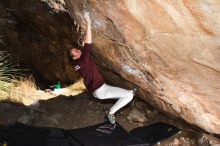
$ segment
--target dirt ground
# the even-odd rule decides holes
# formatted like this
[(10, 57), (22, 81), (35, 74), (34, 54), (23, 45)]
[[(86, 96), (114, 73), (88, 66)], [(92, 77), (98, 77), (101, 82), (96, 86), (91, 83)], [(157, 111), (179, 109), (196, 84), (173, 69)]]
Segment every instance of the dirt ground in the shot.
[[(46, 127), (57, 127), (67, 129), (71, 129), (91, 126), (100, 123), (106, 119), (105, 117), (106, 113), (115, 102), (115, 100), (103, 100), (105, 101), (98, 100), (86, 93), (75, 96), (59, 96), (48, 100), (44, 100), (40, 101), (35, 106), (31, 107), (25, 107), (20, 105), (16, 105), (5, 103), (0, 103), (0, 124), (4, 124), (16, 122), (20, 122), (28, 124), (35, 126)], [(173, 119), (166, 115), (160, 113), (148, 105), (144, 102), (134, 99), (130, 104), (121, 110), (116, 115), (116, 121), (121, 125), (128, 131), (129, 131), (137, 127), (142, 126), (159, 121), (163, 121), (167, 123), (171, 123), (177, 126), (182, 129), (190, 129), (188, 126), (181, 122)], [(191, 129), (192, 130), (183, 130), (172, 137), (168, 139), (157, 144), (158, 145), (171, 146), (182, 145), (191, 146), (198, 145), (199, 135), (198, 133)]]
[[(33, 125), (40, 126), (46, 126), (48, 123), (48, 126), (54, 126), (62, 128), (70, 129), (71, 128), (78, 128), (90, 126), (100, 123), (106, 120), (106, 113), (116, 101), (114, 100), (107, 100), (109, 101), (103, 100), (99, 100), (86, 93), (83, 93), (83, 94), (75, 96), (65, 97), (67, 96), (61, 96), (45, 101), (40, 101), (40, 104), (39, 109), (43, 111), (41, 112), (36, 112), (33, 119), (31, 124)], [(132, 122), (131, 120), (128, 120), (128, 116), (131, 109), (133, 103), (131, 103), (116, 114), (116, 121), (121, 124), (124, 128), (128, 130), (128, 131), (136, 127), (141, 126), (144, 124)], [(54, 122), (47, 122), (51, 120), (49, 119), (53, 119)]]

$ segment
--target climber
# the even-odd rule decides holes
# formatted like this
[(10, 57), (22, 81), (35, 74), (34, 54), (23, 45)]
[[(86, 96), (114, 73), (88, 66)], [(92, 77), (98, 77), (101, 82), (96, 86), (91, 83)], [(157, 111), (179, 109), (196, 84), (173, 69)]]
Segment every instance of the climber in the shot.
[(92, 47), (91, 25), (89, 14), (90, 13), (86, 12), (84, 17), (86, 24), (86, 33), (84, 41), (84, 46), (82, 50), (81, 50), (77, 48), (73, 48), (68, 52), (68, 56), (70, 57), (71, 64), (73, 65), (75, 70), (79, 72), (84, 79), (84, 83), (89, 92), (89, 93), (93, 94), (93, 96), (99, 99), (118, 99), (118, 100), (109, 111), (108, 110), (107, 117), (108, 119), (111, 124), (115, 124), (115, 118), (114, 114), (120, 109), (126, 105), (132, 100), (135, 93), (137, 89), (135, 88), (132, 90), (128, 90), (117, 87), (114, 87), (106, 84), (96, 66), (90, 54)]

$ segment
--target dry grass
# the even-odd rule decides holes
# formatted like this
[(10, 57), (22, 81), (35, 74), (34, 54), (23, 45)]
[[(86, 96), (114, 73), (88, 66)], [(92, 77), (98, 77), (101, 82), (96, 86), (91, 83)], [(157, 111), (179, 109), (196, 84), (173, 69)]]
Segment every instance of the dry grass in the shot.
[[(43, 92), (43, 91), (37, 89), (37, 87), (33, 78), (29, 77), (30, 78), (23, 78), (18, 81), (17, 82), (15, 86), (11, 89), (9, 98), (7, 99), (10, 101), (18, 103), (21, 103), (25, 105), (30, 105), (32, 104), (41, 98), (42, 98), (41, 96)], [(43, 95), (46, 96), (46, 95), (47, 94)], [(48, 96), (50, 96), (49, 94)]]
[(16, 68), (15, 63), (10, 57), (10, 56), (7, 52), (1, 51), (0, 52), (0, 100), (4, 100), (8, 98), (10, 90), (13, 88), (16, 83), (16, 80), (13, 78), (20, 76), (22, 71), (21, 69)]
[(86, 91), (86, 88), (83, 82), (83, 79), (82, 78), (80, 79), (75, 83), (74, 84), (69, 86), (70, 87), (65, 88), (69, 90), (69, 93), (65, 96), (71, 96), (69, 95), (74, 96), (81, 93)]
[(38, 100), (45, 100), (57, 97), (58, 95), (73, 96), (81, 93), (85, 91), (86, 89), (83, 83), (83, 80), (81, 79), (74, 84), (69, 86), (65, 88), (61, 88), (60, 92), (58, 93), (53, 91), (51, 92), (46, 92), (42, 90), (38, 89), (33, 78), (29, 77), (30, 78), (24, 78), (17, 82), (13, 89), (12, 89), (10, 93), (10, 97), (7, 99), (13, 102), (24, 104), (24, 105), (29, 106), (34, 104), (38, 102)]

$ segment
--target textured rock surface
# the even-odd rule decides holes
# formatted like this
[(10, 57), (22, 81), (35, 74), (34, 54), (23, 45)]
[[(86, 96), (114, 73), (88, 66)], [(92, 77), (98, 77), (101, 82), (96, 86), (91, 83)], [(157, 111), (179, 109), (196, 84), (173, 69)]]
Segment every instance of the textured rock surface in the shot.
[[(164, 110), (177, 116), (210, 132), (216, 133), (220, 134), (220, 97), (220, 23), (220, 2), (217, 0), (208, 1), (204, 0), (191, 1), (187, 0), (182, 1), (158, 0), (154, 1), (126, 0), (122, 0), (118, 1), (114, 0), (109, 1), (89, 0), (80, 1), (76, 0), (65, 0), (68, 9), (72, 17), (77, 19), (80, 24), (81, 22), (83, 11), (90, 11), (91, 15), (93, 27), (93, 33), (95, 49), (93, 53), (97, 56), (101, 66), (106, 66), (110, 70), (117, 73), (127, 80), (138, 85), (142, 89), (140, 93), (144, 99), (160, 109)], [(148, 93), (153, 96), (148, 96)]]
[[(65, 0), (66, 4), (61, 0), (44, 0), (40, 1), (28, 0), (2, 0), (3, 5), (0, 5), (4, 10), (7, 15), (2, 17), (10, 18), (4, 26), (3, 32), (4, 43), (15, 52), (19, 53), (23, 57), (25, 62), (36, 69), (46, 80), (62, 80), (60, 81), (74, 80), (76, 76), (67, 64), (65, 56), (65, 50), (73, 45), (72, 40), (77, 40), (71, 32), (76, 33), (76, 28), (72, 31), (71, 27), (73, 23), (66, 11), (65, 5), (74, 20), (75, 18), (81, 25), (83, 12), (87, 11), (91, 12), (94, 46), (93, 55), (99, 64), (99, 66), (103, 68), (102, 72), (107, 81), (120, 85), (131, 87), (131, 83), (138, 85), (140, 87), (139, 96), (157, 108), (181, 118), (190, 123), (198, 126), (210, 132), (220, 134), (220, 56), (220, 2), (217, 0), (198, 0), (194, 1), (186, 0), (181, 1), (167, 0), (157, 0), (153, 1), (141, 0), (122, 0), (118, 1), (114, 0), (105, 1), (97, 0)], [(128, 81), (124, 83), (120, 76)]]
[(67, 64), (66, 50), (72, 47), (76, 42), (77, 31), (72, 20), (69, 15), (65, 10), (65, 3), (61, 1), (54, 2), (56, 1), (24, 0), (1, 0), (0, 3), (1, 12), (0, 17), (0, 32), (1, 40), (0, 45), (2, 50), (4, 48), (9, 50), (20, 57), (25, 65), (35, 69), (43, 78), (47, 80), (52, 82), (63, 81), (72, 81), (77, 78), (77, 74), (74, 74), (71, 66)]

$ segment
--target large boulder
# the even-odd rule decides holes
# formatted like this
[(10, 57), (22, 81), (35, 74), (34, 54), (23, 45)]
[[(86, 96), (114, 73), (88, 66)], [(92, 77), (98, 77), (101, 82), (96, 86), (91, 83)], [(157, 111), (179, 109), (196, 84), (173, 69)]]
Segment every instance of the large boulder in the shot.
[(141, 97), (152, 104), (156, 107), (183, 119), (191, 124), (196, 125), (210, 132), (220, 134), (220, 43), (220, 2), (215, 0), (203, 0), (191, 1), (187, 0), (181, 1), (167, 1), (159, 0), (155, 1), (139, 0), (122, 0), (118, 1), (114, 0), (105, 1), (95, 0), (86, 0), (82, 1), (76, 0), (65, 0), (68, 10), (73, 18), (77, 20), (78, 23), (82, 24), (82, 16), (85, 11), (89, 11), (91, 14), (93, 34), (93, 38), (95, 49), (93, 53), (101, 66), (104, 66), (113, 72), (117, 73), (125, 79), (137, 85), (142, 89), (140, 93)]
[(140, 87), (139, 96), (155, 107), (200, 127), (212, 133), (220, 134), (220, 64), (220, 2), (216, 0), (178, 1), (173, 1), (155, 0), (153, 1), (141, 0), (76, 0), (37, 0), (1, 0), (0, 3), (1, 10), (7, 15), (0, 15), (5, 24), (1, 34), (3, 39), (0, 43), (23, 57), (25, 63), (31, 66), (42, 75), (44, 79), (52, 81), (58, 80), (63, 81), (73, 81), (79, 77), (67, 63), (66, 54), (67, 49), (77, 44), (78, 36), (78, 29), (72, 20), (76, 20), (82, 26), (82, 18), (85, 11), (89, 11), (91, 15), (93, 39), (93, 49), (92, 54), (99, 66), (106, 80), (116, 85), (120, 85), (129, 87), (136, 85)]

